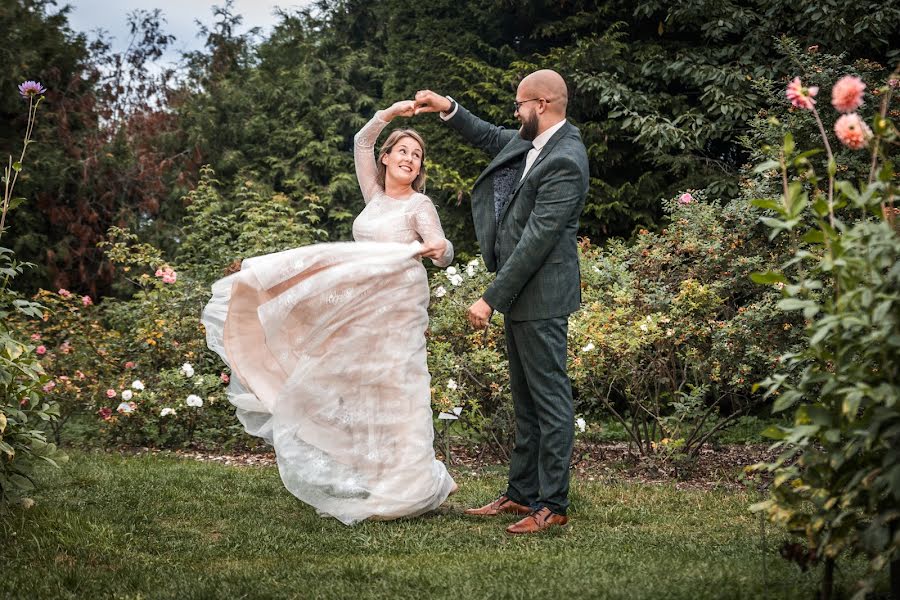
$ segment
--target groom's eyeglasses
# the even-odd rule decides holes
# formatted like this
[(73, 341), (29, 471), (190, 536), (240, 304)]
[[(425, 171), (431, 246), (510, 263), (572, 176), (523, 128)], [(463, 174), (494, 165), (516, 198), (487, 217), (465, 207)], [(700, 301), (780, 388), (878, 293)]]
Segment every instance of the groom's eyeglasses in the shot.
[(529, 99), (521, 101), (514, 101), (514, 111), (517, 112), (522, 104), (524, 104), (528, 102), (537, 101), (542, 101), (549, 102), (549, 101), (543, 98), (531, 98), (533, 99)]

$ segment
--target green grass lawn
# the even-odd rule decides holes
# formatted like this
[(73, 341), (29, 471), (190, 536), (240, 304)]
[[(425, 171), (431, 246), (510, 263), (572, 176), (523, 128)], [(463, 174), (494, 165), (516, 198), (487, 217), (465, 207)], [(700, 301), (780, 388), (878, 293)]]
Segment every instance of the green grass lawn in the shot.
[[(819, 572), (803, 573), (776, 555), (782, 536), (767, 526), (763, 561), (759, 518), (746, 510), (755, 497), (749, 492), (678, 490), (674, 487), (574, 481), (569, 527), (539, 536), (510, 537), (503, 530), (514, 518), (478, 519), (462, 515), (462, 508), (491, 499), (504, 482), (497, 474), (460, 477), (461, 490), (439, 514), (391, 522), (367, 522), (351, 528), (319, 516), (284, 490), (275, 467), (233, 467), (160, 456), (123, 457), (109, 454), (77, 452), (62, 470), (43, 469), (36, 507), (3, 515), (0, 533), (0, 598), (519, 598), (814, 598)], [(843, 563), (838, 582), (847, 589), (863, 567), (861, 562)]]

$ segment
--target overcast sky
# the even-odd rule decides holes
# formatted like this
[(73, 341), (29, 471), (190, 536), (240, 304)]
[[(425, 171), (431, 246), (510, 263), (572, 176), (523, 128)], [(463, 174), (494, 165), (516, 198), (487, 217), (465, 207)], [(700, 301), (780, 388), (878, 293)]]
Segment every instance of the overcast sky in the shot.
[[(160, 8), (165, 19), (164, 31), (177, 37), (168, 54), (163, 57), (162, 62), (176, 62), (180, 51), (201, 49), (203, 41), (197, 37), (198, 27), (195, 21), (199, 20), (209, 28), (213, 23), (212, 6), (225, 6), (225, 0), (209, 2), (194, 0), (59, 0), (58, 7), (67, 4), (72, 7), (67, 18), (73, 30), (86, 33), (91, 39), (93, 30), (100, 29), (106, 30), (113, 39), (113, 50), (122, 51), (127, 47), (129, 36), (127, 25), (127, 14), (137, 9), (150, 10)], [(309, 4), (309, 0), (235, 0), (232, 10), (243, 17), (240, 33), (254, 27), (261, 27), (263, 35), (269, 32), (277, 20), (274, 14), (276, 7), (288, 10)]]

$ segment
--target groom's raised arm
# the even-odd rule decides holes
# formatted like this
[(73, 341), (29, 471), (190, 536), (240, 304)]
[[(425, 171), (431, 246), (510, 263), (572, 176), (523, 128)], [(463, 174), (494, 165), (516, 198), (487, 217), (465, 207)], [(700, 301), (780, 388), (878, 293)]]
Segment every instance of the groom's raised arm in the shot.
[(470, 143), (480, 148), (492, 156), (496, 155), (504, 147), (519, 134), (517, 130), (493, 125), (477, 117), (450, 98), (435, 93), (429, 90), (418, 91), (415, 98), (417, 108), (416, 115), (428, 112), (440, 112), (442, 117), (451, 127), (457, 131)]

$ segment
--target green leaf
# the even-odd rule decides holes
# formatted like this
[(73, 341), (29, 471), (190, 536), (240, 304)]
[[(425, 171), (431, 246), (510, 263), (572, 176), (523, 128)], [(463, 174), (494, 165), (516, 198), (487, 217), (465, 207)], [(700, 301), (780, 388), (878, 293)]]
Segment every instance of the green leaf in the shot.
[(835, 160), (833, 158), (829, 160), (828, 165), (828, 173), (830, 177), (834, 177), (835, 173), (836, 173), (837, 167)]
[(852, 420), (856, 417), (861, 401), (860, 395), (856, 394), (851, 396), (845, 397), (845, 398), (842, 404), (842, 412)]
[(22, 170), (22, 166), (21, 162), (17, 161), (12, 164), (12, 169), (18, 173)]
[(814, 211), (819, 217), (823, 217), (829, 214), (829, 210), (827, 201), (823, 197), (818, 197), (814, 202), (812, 207)]
[(815, 244), (823, 244), (825, 240), (824, 233), (820, 230), (809, 230), (802, 238), (804, 242)]
[(792, 133), (788, 132), (784, 137), (783, 149), (786, 156), (790, 156), (794, 152), (795, 146), (794, 139)]
[(7, 210), (11, 211), (15, 209), (26, 201), (26, 198), (20, 197), (15, 197), (10, 200)]
[(762, 436), (770, 439), (781, 440), (785, 438), (786, 434), (782, 428), (776, 425), (772, 425), (763, 430), (760, 434)]
[(782, 214), (784, 210), (781, 203), (775, 200), (771, 199), (755, 199), (751, 201), (751, 205), (761, 208), (776, 211)]
[(760, 173), (774, 169), (780, 167), (780, 162), (773, 160), (768, 160), (756, 166), (753, 170), (754, 173)]
[(794, 405), (798, 401), (800, 400), (800, 394), (792, 391), (789, 391), (778, 397), (773, 404), (772, 411), (774, 413), (780, 412)]
[(810, 305), (816, 304), (810, 300), (806, 300), (795, 298), (784, 298), (777, 303), (778, 308), (784, 311), (802, 310), (807, 308)]
[(750, 274), (751, 280), (756, 283), (761, 284), (788, 283), (787, 278), (781, 273), (773, 271), (769, 271), (765, 272), (754, 272)]

